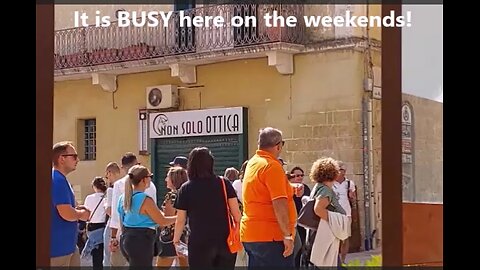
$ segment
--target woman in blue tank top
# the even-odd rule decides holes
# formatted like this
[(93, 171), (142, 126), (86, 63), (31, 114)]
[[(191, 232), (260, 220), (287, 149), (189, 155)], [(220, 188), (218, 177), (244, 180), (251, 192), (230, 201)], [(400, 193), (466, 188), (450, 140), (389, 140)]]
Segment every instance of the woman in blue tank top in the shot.
[(156, 204), (151, 198), (144, 193), (145, 189), (149, 187), (153, 176), (147, 168), (141, 165), (136, 165), (131, 167), (128, 173), (130, 179), (125, 184), (125, 194), (120, 196), (118, 206), (118, 211), (122, 225), (122, 234), (120, 240), (120, 248), (122, 253), (132, 267), (138, 266), (151, 268), (154, 255), (154, 246), (156, 235), (156, 229), (158, 225), (165, 226), (175, 223), (176, 216), (165, 217)]

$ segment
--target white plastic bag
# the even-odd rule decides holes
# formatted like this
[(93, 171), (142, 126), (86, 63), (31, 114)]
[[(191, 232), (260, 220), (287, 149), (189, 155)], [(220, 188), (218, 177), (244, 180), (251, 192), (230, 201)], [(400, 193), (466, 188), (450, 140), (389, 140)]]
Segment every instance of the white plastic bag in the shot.
[(188, 257), (188, 246), (184, 242), (180, 242), (177, 244), (175, 244), (175, 248), (178, 256)]

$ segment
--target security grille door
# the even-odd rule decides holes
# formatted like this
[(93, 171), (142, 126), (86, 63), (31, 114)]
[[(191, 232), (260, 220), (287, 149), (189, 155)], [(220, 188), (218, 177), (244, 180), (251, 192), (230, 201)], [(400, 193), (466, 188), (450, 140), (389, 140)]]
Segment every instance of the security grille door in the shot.
[(214, 172), (218, 175), (223, 175), (226, 168), (231, 167), (235, 167), (238, 171), (241, 165), (246, 158), (247, 152), (246, 145), (244, 142), (243, 135), (223, 135), (221, 136), (209, 136), (189, 137), (173, 138), (155, 139), (154, 142), (155, 155), (153, 160), (155, 177), (154, 181), (157, 188), (158, 202), (160, 205), (167, 191), (166, 184), (164, 180), (169, 167), (169, 164), (176, 156), (181, 155), (188, 157), (189, 152), (196, 147), (204, 146), (210, 149), (214, 157)]

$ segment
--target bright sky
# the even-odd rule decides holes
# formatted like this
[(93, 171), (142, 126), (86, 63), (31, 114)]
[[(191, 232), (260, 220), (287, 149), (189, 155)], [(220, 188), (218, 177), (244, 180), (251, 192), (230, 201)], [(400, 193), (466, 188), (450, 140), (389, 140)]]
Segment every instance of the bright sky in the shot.
[(404, 16), (406, 11), (411, 11), (411, 20), (412, 26), (403, 28), (402, 33), (402, 91), (409, 94), (443, 102), (443, 5), (404, 5), (403, 10)]

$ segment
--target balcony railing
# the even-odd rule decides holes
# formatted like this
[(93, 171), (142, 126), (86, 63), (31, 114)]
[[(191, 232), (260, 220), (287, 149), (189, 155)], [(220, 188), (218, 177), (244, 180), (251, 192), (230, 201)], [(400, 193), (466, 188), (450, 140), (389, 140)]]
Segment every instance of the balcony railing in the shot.
[[(185, 16), (222, 16), (225, 22), (223, 27), (216, 27), (211, 25), (207, 27), (180, 27), (180, 12), (174, 12), (170, 18), (168, 27), (164, 27), (162, 18), (158, 18), (159, 24), (155, 27), (146, 26), (140, 27), (131, 26), (119, 27), (117, 20), (108, 27), (97, 27), (93, 26), (74, 28), (56, 31), (55, 36), (55, 70), (99, 65), (184, 54), (207, 52), (218, 50), (226, 50), (241, 47), (279, 42), (295, 44), (304, 44), (304, 27), (302, 18), (304, 9), (303, 5), (287, 5), (231, 4), (229, 5), (212, 5), (183, 11)], [(267, 13), (273, 14), (274, 10), (283, 17), (293, 16), (297, 17), (297, 25), (293, 27), (266, 27), (263, 15)], [(230, 24), (232, 16), (255, 16), (256, 27), (250, 26), (235, 27)]]

